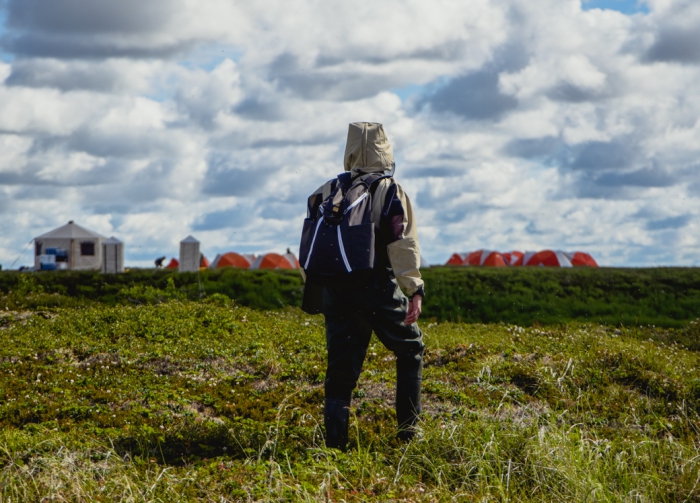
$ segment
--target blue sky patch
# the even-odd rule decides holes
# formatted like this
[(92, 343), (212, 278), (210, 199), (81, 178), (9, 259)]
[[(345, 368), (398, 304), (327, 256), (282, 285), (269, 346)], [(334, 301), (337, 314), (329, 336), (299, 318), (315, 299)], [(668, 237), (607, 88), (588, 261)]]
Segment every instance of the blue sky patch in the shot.
[(410, 98), (424, 93), (425, 89), (425, 85), (413, 84), (405, 87), (401, 88), (390, 89), (389, 91), (399, 96), (403, 103)]
[(614, 10), (629, 15), (637, 13), (648, 13), (649, 11), (648, 5), (642, 0), (582, 0), (582, 8), (584, 11), (594, 9), (601, 9)]

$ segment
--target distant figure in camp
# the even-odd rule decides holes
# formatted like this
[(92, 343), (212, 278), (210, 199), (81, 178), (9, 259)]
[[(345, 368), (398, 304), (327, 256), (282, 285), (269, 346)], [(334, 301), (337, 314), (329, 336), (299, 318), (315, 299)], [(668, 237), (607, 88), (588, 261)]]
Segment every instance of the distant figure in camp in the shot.
[(399, 439), (407, 441), (414, 437), (421, 408), (421, 387), (424, 345), (421, 331), (416, 322), (421, 312), (424, 285), (420, 272), (420, 256), (416, 224), (408, 196), (394, 178), (394, 160), (392, 148), (380, 123), (350, 123), (344, 162), (345, 172), (325, 184), (309, 197), (300, 250), (300, 264), (306, 276), (303, 309), (310, 313), (322, 312), (325, 318), (328, 361), (325, 382), (325, 400), (324, 417), (327, 447), (345, 449), (348, 441), (348, 426), (352, 393), (356, 386), (373, 332), (387, 349), (396, 355), (396, 413)]
[(166, 258), (167, 257), (163, 256), (156, 259), (155, 260), (155, 267), (158, 269), (163, 267), (163, 263)]

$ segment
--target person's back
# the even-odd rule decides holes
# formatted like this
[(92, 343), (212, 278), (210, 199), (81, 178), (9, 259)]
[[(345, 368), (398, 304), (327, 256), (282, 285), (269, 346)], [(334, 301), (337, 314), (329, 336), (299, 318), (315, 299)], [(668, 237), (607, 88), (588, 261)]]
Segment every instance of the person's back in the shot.
[[(370, 276), (360, 284), (345, 285), (326, 282), (322, 289), (316, 288), (320, 295), (320, 311), (325, 315), (328, 358), (325, 386), (326, 446), (344, 449), (346, 445), (351, 394), (356, 385), (373, 331), (384, 345), (397, 356), (396, 408), (400, 439), (410, 439), (413, 435), (420, 408), (423, 345), (422, 334), (416, 323), (420, 312), (424, 289), (419, 270), (420, 258), (417, 230), (409, 199), (399, 184), (393, 179), (394, 167), (393, 152), (380, 123), (352, 123), (349, 128), (345, 157), (345, 171), (350, 173), (353, 184), (382, 175), (381, 179), (371, 183), (371, 220), (375, 230), (374, 267)], [(338, 182), (332, 179), (311, 195), (308, 202), (308, 217), (318, 222), (316, 226), (325, 225), (319, 212), (321, 205), (332, 193)], [(313, 278), (308, 279), (305, 293), (314, 291)], [(305, 304), (315, 304), (305, 298)], [(410, 300), (402, 292), (400, 286), (404, 289)]]

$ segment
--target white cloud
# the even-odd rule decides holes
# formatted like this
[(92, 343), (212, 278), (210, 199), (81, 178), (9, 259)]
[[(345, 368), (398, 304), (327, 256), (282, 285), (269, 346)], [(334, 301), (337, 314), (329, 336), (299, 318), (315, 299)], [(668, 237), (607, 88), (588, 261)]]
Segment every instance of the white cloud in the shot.
[[(0, 262), (7, 267), (31, 237), (71, 219), (127, 242), (127, 262), (148, 266), (157, 255), (176, 255), (178, 240), (194, 232), (208, 255), (229, 250), (259, 251), (295, 248), (307, 193), (342, 169), (343, 142), (348, 121), (371, 120), (384, 123), (397, 154), (397, 178), (409, 192), (417, 214), (424, 253), (432, 263), (445, 261), (452, 252), (478, 248), (533, 249), (548, 247), (589, 250), (608, 265), (697, 264), (700, 179), (697, 174), (700, 145), (700, 9), (691, 0), (649, 0), (650, 13), (630, 16), (608, 10), (583, 11), (578, 0), (379, 1), (348, 4), (295, 1), (248, 2), (177, 0), (126, 3), (117, 9), (87, 0), (54, 0), (48, 11), (41, 0), (9, 0), (3, 4), (8, 19), (0, 34), (0, 45), (14, 60), (0, 64)], [(414, 97), (402, 101), (392, 89), (415, 88)]]

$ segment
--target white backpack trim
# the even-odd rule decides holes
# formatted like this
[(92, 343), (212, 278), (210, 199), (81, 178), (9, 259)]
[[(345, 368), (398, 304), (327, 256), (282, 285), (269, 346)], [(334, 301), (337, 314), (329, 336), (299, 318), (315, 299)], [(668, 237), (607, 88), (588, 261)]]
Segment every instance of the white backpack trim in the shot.
[(349, 273), (353, 271), (348, 261), (343, 242), (341, 234), (340, 224), (337, 227), (337, 233), (339, 246), (342, 258), (346, 268)]

